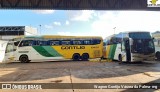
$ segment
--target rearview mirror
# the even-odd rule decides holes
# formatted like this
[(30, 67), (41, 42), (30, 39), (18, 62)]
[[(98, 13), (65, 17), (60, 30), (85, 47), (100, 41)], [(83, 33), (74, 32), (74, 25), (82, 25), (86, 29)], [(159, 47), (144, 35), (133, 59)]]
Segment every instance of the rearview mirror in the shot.
[(133, 39), (131, 38), (129, 38), (130, 45), (133, 45)]
[(106, 46), (106, 44), (107, 43), (103, 42), (103, 46)]

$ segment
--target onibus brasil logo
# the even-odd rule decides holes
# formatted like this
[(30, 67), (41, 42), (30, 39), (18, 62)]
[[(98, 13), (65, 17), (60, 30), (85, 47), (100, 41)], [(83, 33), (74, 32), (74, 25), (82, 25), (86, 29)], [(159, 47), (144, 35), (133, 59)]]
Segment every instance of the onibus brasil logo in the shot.
[(160, 7), (160, 0), (147, 0), (148, 7)]

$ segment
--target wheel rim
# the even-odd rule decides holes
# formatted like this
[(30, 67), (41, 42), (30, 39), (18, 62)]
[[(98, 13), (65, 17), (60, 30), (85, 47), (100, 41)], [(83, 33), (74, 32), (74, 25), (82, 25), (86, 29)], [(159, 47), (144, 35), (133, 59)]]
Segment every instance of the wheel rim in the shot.
[(76, 54), (75, 59), (78, 60), (79, 56), (77, 55)]
[(157, 59), (160, 59), (160, 53), (157, 53)]
[(121, 63), (122, 59), (122, 56), (119, 56), (119, 60)]
[(84, 60), (88, 60), (89, 56), (87, 54), (83, 54), (85, 55), (82, 55), (82, 59)]
[(79, 58), (79, 55), (75, 55), (74, 58), (74, 60), (79, 60), (80, 56)]
[(22, 57), (21, 60), (21, 62), (27, 62), (27, 57)]

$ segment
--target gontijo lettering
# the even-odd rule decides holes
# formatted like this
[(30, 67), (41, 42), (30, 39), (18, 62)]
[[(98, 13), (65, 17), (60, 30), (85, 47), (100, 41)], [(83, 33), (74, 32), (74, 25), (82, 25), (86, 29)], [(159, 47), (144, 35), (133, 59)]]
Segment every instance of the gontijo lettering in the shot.
[(61, 48), (62, 50), (69, 49), (85, 49), (85, 46), (62, 46)]

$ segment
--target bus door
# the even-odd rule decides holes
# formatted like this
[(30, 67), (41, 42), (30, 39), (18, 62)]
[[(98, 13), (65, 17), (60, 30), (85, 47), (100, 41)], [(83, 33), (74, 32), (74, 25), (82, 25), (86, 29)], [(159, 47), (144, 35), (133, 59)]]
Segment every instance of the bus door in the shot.
[(127, 39), (123, 41), (125, 42), (124, 43), (126, 55), (126, 59), (127, 61), (131, 61), (131, 56), (130, 45), (130, 41), (131, 40)]

